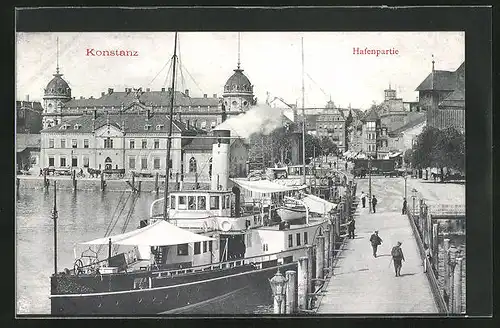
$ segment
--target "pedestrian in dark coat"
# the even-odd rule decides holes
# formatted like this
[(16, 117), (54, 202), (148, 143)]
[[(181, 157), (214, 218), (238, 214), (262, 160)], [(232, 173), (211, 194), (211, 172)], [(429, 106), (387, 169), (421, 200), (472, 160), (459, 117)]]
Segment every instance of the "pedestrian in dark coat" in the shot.
[(334, 165), (335, 170), (336, 169), (337, 163), (335, 160)]
[(354, 239), (355, 224), (355, 220), (353, 218), (349, 223), (348, 227), (348, 231), (349, 237), (350, 239)]
[(365, 208), (366, 202), (366, 194), (362, 191), (360, 196), (362, 203), (362, 207)]
[(402, 214), (403, 215), (405, 215), (407, 212), (407, 202), (406, 198), (403, 198)]
[(378, 202), (376, 197), (375, 196), (374, 194), (372, 198), (372, 203), (373, 213), (376, 213), (376, 206), (377, 202)]
[(348, 164), (346, 160), (345, 165), (345, 169), (347, 172), (348, 168)]
[(329, 164), (330, 170), (332, 167), (332, 163), (330, 161)]
[(392, 248), (391, 253), (392, 258), (394, 263), (395, 275), (396, 277), (400, 276), (400, 273), (402, 265), (402, 261), (404, 261), (404, 255), (402, 250), (400, 246), (401, 246), (402, 242), (397, 242), (397, 245)]
[(371, 235), (370, 240), (372, 247), (373, 251), (373, 255), (376, 259), (377, 255), (377, 250), (378, 246), (382, 243), (382, 239), (379, 237), (378, 232), (379, 231), (376, 231)]

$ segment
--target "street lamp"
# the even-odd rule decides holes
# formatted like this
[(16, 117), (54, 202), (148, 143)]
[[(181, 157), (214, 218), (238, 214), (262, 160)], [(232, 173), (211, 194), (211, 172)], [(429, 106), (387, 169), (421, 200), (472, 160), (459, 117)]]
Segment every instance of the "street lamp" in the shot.
[(407, 175), (405, 171), (404, 178), (404, 183), (405, 181), (404, 188), (404, 198), (407, 199)]
[(417, 196), (417, 192), (418, 192), (414, 187), (412, 190), (412, 196), (413, 206), (412, 215), (415, 215), (415, 204)]
[(369, 186), (369, 213), (372, 213), (372, 207), (371, 202), (372, 204), (371, 184), (371, 157), (368, 157), (368, 162)]
[(274, 314), (281, 314), (281, 303), (283, 302), (285, 287), (287, 280), (281, 273), (280, 274), (279, 268), (277, 272), (273, 277), (274, 278), (269, 279), (269, 282), (273, 293), (274, 299)]

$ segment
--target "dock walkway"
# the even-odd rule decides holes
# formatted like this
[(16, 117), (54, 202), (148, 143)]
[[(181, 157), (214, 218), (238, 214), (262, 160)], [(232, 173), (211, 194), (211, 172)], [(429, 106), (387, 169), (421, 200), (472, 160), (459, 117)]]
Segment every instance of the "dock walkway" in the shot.
[[(356, 221), (355, 239), (348, 239), (336, 265), (333, 275), (326, 284), (323, 295), (319, 300), (317, 312), (322, 314), (351, 313), (375, 314), (438, 313), (429, 282), (423, 271), (423, 264), (421, 260), (408, 218), (399, 211), (395, 211), (401, 201), (397, 191), (391, 197), (386, 197), (377, 209), (377, 213), (371, 215), (368, 210), (368, 201), (364, 209), (360, 202), (354, 216)], [(400, 277), (395, 277), (394, 269), (390, 252), (397, 241), (401, 241), (406, 261), (403, 264)], [(379, 230), (379, 236), (383, 239), (383, 243), (379, 246), (377, 259), (373, 257), (369, 239), (374, 230)], [(358, 190), (366, 190), (366, 186), (361, 189), (358, 185)], [(391, 194), (390, 190), (386, 195)]]

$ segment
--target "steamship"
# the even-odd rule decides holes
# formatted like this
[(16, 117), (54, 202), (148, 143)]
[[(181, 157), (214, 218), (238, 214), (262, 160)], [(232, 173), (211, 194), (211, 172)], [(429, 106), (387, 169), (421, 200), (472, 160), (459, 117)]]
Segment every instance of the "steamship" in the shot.
[[(328, 216), (311, 213), (307, 213), (303, 220), (288, 224), (280, 220), (272, 203), (249, 201), (243, 202), (241, 188), (248, 194), (254, 187), (246, 185), (244, 181), (228, 179), (230, 130), (214, 131), (212, 180), (210, 190), (182, 190), (169, 192), (167, 200), (168, 221), (164, 220), (162, 214), (156, 214), (158, 207), (164, 207), (164, 199), (159, 199), (151, 204), (149, 220), (140, 223), (142, 227), (130, 232), (85, 242), (85, 245), (118, 245), (129, 250), (100, 261), (88, 254), (76, 259), (74, 268), (51, 276), (51, 310), (53, 315), (92, 315), (101, 314), (120, 315), (155, 314), (179, 311), (220, 298), (252, 285), (269, 286), (268, 280), (279, 270), (283, 272), (290, 269), (296, 269), (298, 259), (307, 255), (307, 248), (329, 223)], [(259, 185), (260, 191), (276, 197), (285, 192), (293, 192), (298, 189), (277, 185), (271, 188), (272, 181), (252, 181), (253, 186)]]
[[(81, 243), (87, 249), (75, 260), (73, 268), (54, 273), (51, 277), (51, 313), (56, 316), (87, 315), (150, 315), (185, 312), (208, 303), (217, 301), (251, 286), (270, 288), (268, 280), (278, 271), (296, 270), (299, 257), (307, 256), (316, 237), (321, 234), (331, 222), (328, 214), (336, 205), (304, 192), (304, 186), (285, 186), (267, 180), (229, 179), (229, 169), (231, 132), (227, 130), (213, 130), (211, 186), (209, 190), (168, 190), (168, 173), (166, 177), (165, 197), (151, 203), (149, 217), (140, 222), (140, 227), (130, 232), (109, 236)], [(283, 221), (276, 212), (287, 198), (298, 193), (302, 195), (295, 201), (306, 210), (292, 221)], [(108, 245), (108, 255), (106, 259), (99, 260), (93, 245)], [(120, 247), (120, 253), (112, 255), (112, 247)], [(169, 118), (173, 117), (173, 91)], [(170, 130), (168, 141), (170, 145), (172, 136)], [(177, 60), (174, 49), (173, 64)], [(173, 73), (172, 90), (176, 78)], [(167, 152), (167, 164), (171, 155)]]

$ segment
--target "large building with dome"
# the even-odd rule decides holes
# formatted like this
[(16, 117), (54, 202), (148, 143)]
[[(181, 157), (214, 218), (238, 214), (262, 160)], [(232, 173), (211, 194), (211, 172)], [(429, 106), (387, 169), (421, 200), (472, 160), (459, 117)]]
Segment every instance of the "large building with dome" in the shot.
[[(171, 89), (154, 90), (139, 88), (127, 88), (123, 91), (116, 91), (111, 87), (99, 97), (79, 98), (72, 97), (70, 85), (63, 79), (57, 64), (56, 72), (44, 91), (43, 104), (43, 128), (41, 132), (40, 153), (40, 167), (62, 168), (76, 170), (91, 168), (96, 169), (125, 169), (126, 175), (131, 172), (148, 174), (165, 172), (167, 164), (164, 155), (167, 148), (166, 136), (170, 127), (168, 116), (170, 112)], [(209, 179), (211, 172), (212, 141), (208, 132), (229, 117), (246, 111), (256, 103), (251, 82), (244, 74), (239, 64), (224, 86), (222, 97), (214, 96), (191, 97), (188, 90), (174, 92), (174, 107), (173, 134), (180, 138), (173, 141), (170, 166), (171, 173), (180, 174), (188, 180), (197, 178), (201, 181)], [(248, 146), (243, 140), (234, 140), (231, 144), (231, 176), (240, 177), (247, 175)], [(201, 135), (209, 138), (192, 138)]]
[[(133, 113), (149, 112), (153, 114), (168, 114), (170, 109), (171, 89), (152, 90), (148, 88), (126, 88), (122, 91), (117, 91), (112, 88), (102, 92), (98, 99), (91, 96), (87, 98), (81, 97), (77, 99), (71, 96), (71, 89), (67, 82), (63, 79), (57, 66), (56, 73), (44, 90), (43, 105), (43, 127), (48, 128), (54, 126), (83, 115), (91, 115), (95, 110), (99, 114), (103, 113), (111, 115), (123, 115)], [(177, 118), (184, 123), (199, 129), (209, 130), (222, 122), (224, 118), (233, 115), (237, 115), (248, 110), (251, 106), (257, 104), (253, 92), (253, 86), (249, 80), (244, 74), (239, 64), (224, 86), (224, 91), (221, 98), (214, 94), (210, 97), (206, 94), (201, 97), (192, 97), (187, 89), (183, 91), (175, 91), (174, 100), (174, 111)]]

